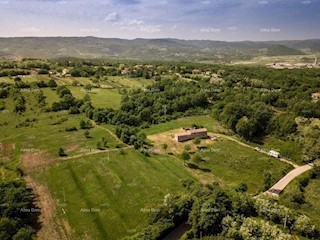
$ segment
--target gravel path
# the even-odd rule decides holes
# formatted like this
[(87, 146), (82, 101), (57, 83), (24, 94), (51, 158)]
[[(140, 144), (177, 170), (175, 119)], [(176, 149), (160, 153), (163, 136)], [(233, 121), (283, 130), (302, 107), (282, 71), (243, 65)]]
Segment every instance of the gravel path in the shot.
[(270, 188), (267, 192), (268, 193), (275, 195), (279, 195), (290, 182), (297, 177), (307, 171), (311, 170), (312, 168), (312, 164), (309, 164), (296, 168), (288, 173), (288, 174), (278, 181), (275, 185)]

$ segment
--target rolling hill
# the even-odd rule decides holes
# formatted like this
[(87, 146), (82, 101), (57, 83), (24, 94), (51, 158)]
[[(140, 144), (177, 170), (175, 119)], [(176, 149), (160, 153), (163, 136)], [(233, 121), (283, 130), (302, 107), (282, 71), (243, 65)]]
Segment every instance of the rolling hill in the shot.
[(26, 58), (51, 58), (68, 57), (91, 58), (105, 58), (124, 59), (147, 60), (180, 60), (184, 61), (209, 60), (214, 60), (218, 62), (227, 62), (235, 60), (247, 60), (257, 56), (299, 55), (303, 55), (305, 51), (315, 52), (320, 50), (320, 40), (282, 41), (256, 42), (251, 41), (237, 42), (233, 42), (202, 40), (157, 39), (138, 39), (130, 40), (111, 38), (81, 37), (24, 37), (22, 38), (0, 38), (0, 57), (13, 59)]

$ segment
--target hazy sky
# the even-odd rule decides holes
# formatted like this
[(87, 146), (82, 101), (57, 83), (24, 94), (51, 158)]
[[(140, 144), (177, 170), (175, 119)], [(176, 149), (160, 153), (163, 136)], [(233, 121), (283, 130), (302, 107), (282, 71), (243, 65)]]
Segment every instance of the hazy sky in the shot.
[(133, 39), (134, 38), (165, 38), (202, 39), (236, 41), (241, 40), (272, 40), (320, 38), (320, 0), (185, 0), (159, 0), (153, 1), (149, 0), (0, 0), (0, 37), (25, 36), (93, 36), (110, 38), (112, 37)]

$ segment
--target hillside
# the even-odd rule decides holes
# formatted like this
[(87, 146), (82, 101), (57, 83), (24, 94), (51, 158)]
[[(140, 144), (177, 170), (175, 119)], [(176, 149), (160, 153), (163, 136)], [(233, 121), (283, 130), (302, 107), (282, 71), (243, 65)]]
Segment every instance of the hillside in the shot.
[(80, 37), (25, 37), (23, 38), (0, 38), (0, 57), (12, 59), (27, 58), (48, 58), (69, 57), (92, 58), (107, 58), (124, 59), (147, 60), (180, 60), (184, 61), (201, 60), (213, 60), (219, 62), (229, 62), (235, 60), (248, 60), (258, 56), (299, 55), (305, 54), (301, 49), (313, 52), (320, 50), (320, 40), (289, 41), (271, 42), (254, 42), (252, 41), (234, 42), (200, 40), (157, 39), (139, 39), (129, 40), (112, 38)]

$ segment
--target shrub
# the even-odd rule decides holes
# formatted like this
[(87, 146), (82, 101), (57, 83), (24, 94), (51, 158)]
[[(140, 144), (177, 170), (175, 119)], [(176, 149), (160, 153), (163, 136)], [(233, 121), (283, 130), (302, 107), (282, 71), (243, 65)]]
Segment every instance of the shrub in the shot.
[(84, 136), (87, 138), (91, 138), (90, 134), (88, 130), (87, 129), (84, 133)]
[(184, 146), (184, 150), (188, 152), (191, 150), (190, 144), (189, 146), (188, 144)]
[(199, 169), (199, 166), (193, 163), (187, 163), (187, 166), (192, 169)]
[(4, 101), (0, 101), (0, 111), (4, 110), (5, 108), (5, 102)]
[(183, 151), (181, 155), (181, 159), (184, 160), (189, 160), (190, 159), (190, 155), (185, 151)]
[(241, 183), (236, 189), (237, 192), (242, 192), (243, 193), (247, 191), (248, 189), (248, 187), (246, 183)]
[(62, 157), (67, 156), (67, 155), (64, 150), (63, 148), (59, 148), (58, 153), (59, 156)]
[(199, 144), (201, 143), (202, 139), (199, 137), (198, 137), (194, 139), (193, 142), (193, 143), (198, 145)]
[(192, 161), (196, 163), (198, 163), (202, 161), (203, 161), (200, 155), (199, 154), (196, 154), (192, 157)]
[(315, 237), (316, 235), (316, 228), (314, 224), (313, 226), (311, 219), (309, 218), (305, 215), (300, 215), (296, 220), (294, 224), (294, 230), (298, 231), (301, 235), (311, 238)]
[(84, 121), (86, 120), (81, 120), (80, 123), (80, 128), (83, 129), (89, 129), (93, 127), (91, 121), (90, 120)]
[(78, 129), (74, 126), (72, 127), (66, 127), (65, 130), (69, 132), (72, 131), (77, 131)]

